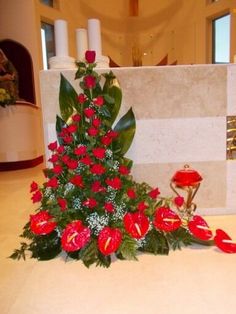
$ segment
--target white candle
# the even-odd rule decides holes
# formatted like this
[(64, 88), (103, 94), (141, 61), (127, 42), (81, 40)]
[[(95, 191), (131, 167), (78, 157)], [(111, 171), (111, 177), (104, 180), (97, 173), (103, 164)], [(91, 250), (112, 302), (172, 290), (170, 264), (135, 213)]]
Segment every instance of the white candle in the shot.
[(101, 32), (100, 21), (97, 19), (88, 19), (88, 36), (89, 50), (93, 50), (96, 52), (96, 56), (100, 56), (102, 55), (101, 38)]
[(87, 30), (83, 28), (80, 28), (76, 29), (76, 38), (77, 56), (77, 60), (84, 60), (85, 54), (85, 53), (88, 49), (88, 41)]
[(55, 46), (56, 56), (68, 56), (68, 39), (67, 26), (67, 22), (64, 20), (55, 20), (54, 24), (55, 38)]

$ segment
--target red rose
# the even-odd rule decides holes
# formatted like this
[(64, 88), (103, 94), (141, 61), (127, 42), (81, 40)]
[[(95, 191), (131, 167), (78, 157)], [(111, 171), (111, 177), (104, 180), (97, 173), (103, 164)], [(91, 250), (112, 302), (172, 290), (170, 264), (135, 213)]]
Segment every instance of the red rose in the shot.
[(106, 211), (110, 213), (114, 212), (114, 207), (112, 203), (110, 202), (108, 202), (104, 204), (104, 207)]
[(33, 233), (37, 235), (45, 235), (50, 233), (54, 230), (56, 226), (56, 222), (50, 220), (54, 218), (46, 211), (40, 211), (40, 212), (34, 215), (30, 215), (30, 228)]
[(42, 193), (40, 191), (37, 191), (32, 195), (31, 200), (34, 202), (32, 203), (40, 202), (42, 198)]
[(91, 165), (92, 163), (92, 161), (88, 155), (85, 155), (84, 157), (80, 159), (80, 162), (86, 165)]
[(65, 155), (61, 158), (64, 163), (67, 164), (68, 160), (69, 162), (70, 157), (67, 155)]
[(48, 149), (52, 151), (54, 151), (57, 147), (57, 141), (53, 142), (48, 145)]
[(59, 174), (62, 173), (63, 169), (60, 165), (55, 165), (52, 169), (52, 170), (55, 174)]
[(72, 120), (75, 122), (80, 122), (81, 118), (82, 117), (78, 114), (74, 114), (72, 117)]
[(93, 198), (89, 198), (83, 202), (83, 206), (85, 206), (92, 209), (93, 208), (97, 206), (97, 201)]
[(87, 107), (89, 108), (85, 108), (84, 111), (84, 113), (87, 118), (91, 118), (95, 113), (95, 110), (91, 108)]
[(138, 212), (134, 213), (126, 213), (123, 219), (124, 225), (127, 232), (134, 238), (140, 239), (140, 238), (144, 237), (147, 232), (148, 232), (149, 226), (149, 221), (147, 217), (142, 213), (141, 212)]
[(92, 192), (96, 193), (99, 192), (104, 192), (106, 191), (105, 187), (102, 186), (100, 182), (101, 181), (94, 181), (92, 184), (91, 188)]
[(90, 127), (88, 130), (88, 134), (93, 137), (97, 135), (99, 131), (99, 130), (93, 127)]
[(95, 117), (92, 121), (92, 125), (96, 128), (98, 128), (101, 124), (101, 120), (100, 119), (96, 117), (96, 119)]
[(78, 95), (77, 99), (80, 104), (83, 104), (86, 100), (87, 99), (85, 95), (81, 93), (81, 94)]
[(58, 198), (57, 201), (61, 209), (61, 211), (65, 211), (67, 208), (67, 203), (66, 199), (60, 198)]
[(109, 130), (107, 133), (107, 137), (108, 136), (111, 138), (116, 138), (119, 134), (119, 133), (113, 130)]
[(216, 234), (214, 238), (214, 241), (217, 247), (221, 250), (226, 253), (236, 253), (236, 242), (235, 244), (227, 233), (220, 229), (217, 229), (216, 232)]
[(178, 196), (174, 198), (174, 202), (177, 207), (181, 207), (184, 203), (184, 197), (180, 196)]
[(71, 136), (65, 136), (63, 139), (63, 141), (67, 144), (69, 144), (73, 142), (73, 137)]
[(51, 177), (53, 178), (50, 178), (46, 184), (47, 187), (56, 188), (58, 187), (58, 179), (55, 177)]
[(102, 144), (106, 146), (110, 145), (112, 141), (112, 138), (107, 135), (104, 135), (101, 139)]
[(93, 155), (97, 158), (99, 159), (103, 159), (105, 157), (106, 149), (99, 147), (98, 148), (94, 148), (92, 151)]
[(85, 58), (88, 63), (93, 63), (95, 62), (96, 52), (92, 50), (87, 50), (85, 53)]
[(207, 223), (201, 216), (197, 215), (196, 214), (188, 224), (189, 231), (197, 238), (198, 238), (202, 240), (208, 240), (212, 238), (212, 232), (209, 227)]
[(121, 188), (122, 184), (122, 182), (119, 177), (115, 177), (111, 179), (106, 179), (106, 181), (107, 185), (111, 187), (116, 190), (119, 190)]
[(59, 158), (58, 154), (54, 154), (51, 156), (52, 157), (48, 159), (48, 161), (54, 163), (58, 161), (59, 159)]
[(80, 146), (79, 146), (76, 148), (74, 150), (75, 155), (84, 155), (86, 153), (87, 149), (87, 147), (82, 145)]
[(70, 180), (71, 183), (78, 187), (81, 187), (82, 189), (83, 185), (83, 180), (81, 175), (74, 175)]
[(138, 211), (143, 212), (145, 211), (146, 208), (147, 210), (148, 206), (149, 205), (146, 205), (144, 201), (143, 201), (139, 203), (137, 207)]
[(120, 165), (119, 168), (119, 173), (123, 175), (127, 175), (131, 172), (130, 171), (126, 166), (122, 165)]
[(86, 245), (89, 242), (91, 233), (89, 228), (84, 226), (82, 222), (83, 221), (78, 220), (74, 221), (67, 225), (62, 234), (61, 241), (62, 247), (65, 251), (70, 252), (76, 251), (80, 249)]
[(61, 154), (65, 151), (65, 149), (63, 145), (59, 145), (61, 146), (58, 146), (57, 151), (60, 155)]
[(96, 100), (95, 98), (93, 102), (95, 103), (93, 104), (96, 104), (98, 106), (102, 106), (104, 104), (104, 100), (103, 96), (97, 96)]
[(134, 199), (136, 198), (136, 194), (134, 190), (130, 188), (130, 189), (127, 190), (127, 194), (129, 198)]
[(71, 159), (69, 160), (68, 160), (66, 164), (68, 167), (68, 168), (73, 170), (77, 168), (78, 166), (78, 161), (76, 160)]
[(99, 164), (96, 164), (92, 165), (90, 170), (92, 174), (98, 175), (102, 175), (106, 170), (106, 169), (103, 165)]
[(30, 191), (31, 193), (36, 191), (37, 189), (38, 191), (38, 184), (34, 181), (33, 180), (30, 186)]
[(67, 127), (68, 132), (71, 133), (75, 133), (77, 131), (78, 127), (76, 124), (71, 124), (71, 125)]
[(177, 214), (168, 207), (159, 207), (161, 208), (157, 208), (154, 214), (154, 216), (153, 225), (158, 229), (167, 232), (171, 232), (177, 229), (181, 226), (181, 220)]
[(98, 238), (98, 246), (101, 253), (105, 255), (109, 255), (116, 251), (119, 247), (121, 243), (122, 239), (122, 235), (121, 231), (117, 228), (104, 227), (100, 232)]
[(157, 197), (160, 193), (159, 189), (157, 188), (156, 188), (152, 190), (147, 194), (153, 199), (156, 199)]
[(83, 79), (85, 87), (85, 88), (90, 89), (94, 88), (96, 85), (96, 79), (95, 77), (91, 75), (88, 75), (83, 78)]

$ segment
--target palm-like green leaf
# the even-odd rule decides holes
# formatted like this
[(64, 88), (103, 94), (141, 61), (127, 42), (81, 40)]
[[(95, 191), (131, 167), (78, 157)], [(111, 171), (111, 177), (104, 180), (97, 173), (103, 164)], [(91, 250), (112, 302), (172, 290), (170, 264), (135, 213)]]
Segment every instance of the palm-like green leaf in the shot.
[(65, 121), (69, 120), (68, 119), (72, 114), (74, 110), (74, 108), (78, 109), (77, 98), (78, 95), (73, 87), (65, 77), (61, 74), (60, 89), (59, 94), (59, 98), (60, 110), (62, 118)]
[(119, 133), (118, 137), (114, 140), (114, 144), (119, 143), (121, 149), (120, 154), (123, 155), (128, 151), (129, 147), (130, 147), (134, 137), (136, 128), (136, 123), (134, 114), (132, 110), (132, 108), (130, 108), (128, 112), (119, 120), (114, 129), (116, 131)]
[(111, 70), (109, 73), (104, 75), (106, 80), (105, 81), (103, 88), (104, 97), (107, 103), (107, 106), (110, 112), (110, 114), (111, 118), (109, 119), (110, 125), (111, 126), (114, 122), (119, 112), (121, 104), (122, 98), (122, 92), (119, 83), (117, 79), (112, 72)]

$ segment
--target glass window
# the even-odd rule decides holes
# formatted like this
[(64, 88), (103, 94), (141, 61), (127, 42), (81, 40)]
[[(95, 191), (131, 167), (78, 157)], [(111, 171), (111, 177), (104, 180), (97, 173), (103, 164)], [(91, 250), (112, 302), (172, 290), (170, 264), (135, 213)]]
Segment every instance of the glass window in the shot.
[(41, 22), (41, 35), (42, 47), (43, 63), (43, 67), (46, 71), (49, 67), (49, 59), (54, 56), (55, 56), (55, 52), (54, 35), (54, 26), (50, 24), (43, 22)]
[(229, 63), (230, 61), (230, 14), (223, 16), (216, 19), (211, 23), (213, 23), (212, 27), (213, 31), (213, 37), (212, 44), (213, 42), (213, 47), (212, 52), (213, 50), (212, 62), (215, 63)]

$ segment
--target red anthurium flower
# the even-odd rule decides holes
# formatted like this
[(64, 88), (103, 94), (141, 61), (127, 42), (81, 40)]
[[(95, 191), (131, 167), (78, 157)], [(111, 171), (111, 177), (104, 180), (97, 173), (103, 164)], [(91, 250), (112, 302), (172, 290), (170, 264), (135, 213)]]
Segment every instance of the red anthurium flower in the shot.
[(139, 203), (137, 207), (138, 211), (142, 212), (146, 211), (144, 210), (148, 208), (148, 205), (145, 204), (145, 201), (143, 201)]
[(181, 221), (180, 217), (173, 211), (168, 207), (159, 207), (161, 208), (157, 208), (154, 215), (153, 225), (158, 229), (167, 232), (171, 232), (179, 228), (180, 227), (182, 222)]
[(93, 165), (92, 165), (90, 170), (92, 174), (99, 175), (103, 175), (101, 174), (105, 173), (106, 170), (104, 166), (100, 164), (95, 164)]
[(68, 126), (67, 129), (69, 133), (75, 133), (77, 131), (78, 127), (76, 124), (72, 124)]
[(72, 117), (72, 120), (75, 122), (80, 122), (81, 118), (82, 117), (78, 114), (74, 114)]
[(106, 202), (104, 205), (105, 210), (110, 213), (113, 212), (114, 212), (114, 205), (110, 202)]
[(99, 159), (103, 159), (105, 157), (106, 149), (99, 147), (95, 148), (92, 150), (93, 155), (97, 158)]
[(66, 164), (68, 168), (73, 170), (77, 168), (78, 166), (78, 161), (73, 159), (69, 159)]
[(96, 52), (92, 50), (87, 50), (85, 53), (85, 58), (88, 63), (93, 63), (95, 62)]
[(103, 96), (97, 96), (96, 100), (95, 98), (94, 100), (95, 101), (93, 101), (95, 105), (100, 106), (102, 106), (104, 104), (104, 100)]
[(122, 182), (119, 177), (115, 177), (111, 179), (106, 179), (106, 181), (107, 185), (111, 187), (116, 190), (119, 190), (121, 188), (122, 184)]
[(127, 194), (129, 198), (134, 199), (136, 198), (136, 194), (134, 190), (130, 188), (127, 190)]
[(46, 211), (40, 211), (40, 212), (34, 215), (30, 215), (30, 228), (33, 233), (39, 235), (45, 235), (51, 233), (55, 228), (57, 224), (55, 223), (57, 222), (50, 221), (54, 218)]
[(97, 206), (97, 201), (93, 198), (89, 198), (83, 202), (83, 205), (87, 207), (92, 209), (93, 208)]
[(178, 196), (174, 198), (174, 202), (177, 207), (181, 207), (184, 203), (184, 197), (180, 196)]
[(76, 220), (67, 225), (62, 234), (61, 240), (62, 246), (62, 247), (65, 251), (70, 252), (76, 251), (80, 249), (86, 245), (89, 242), (90, 238), (91, 232), (89, 228), (84, 226), (80, 220)]
[(84, 113), (87, 118), (91, 118), (95, 113), (95, 110), (91, 108), (85, 108), (84, 111)]
[(81, 175), (74, 175), (70, 180), (71, 183), (78, 187), (81, 187), (82, 189), (83, 185), (83, 180)]
[(107, 135), (104, 135), (101, 139), (102, 144), (106, 146), (109, 146), (111, 144), (112, 140), (112, 138)]
[(48, 149), (52, 151), (54, 151), (57, 147), (57, 141), (53, 142), (48, 145)]
[(92, 161), (88, 155), (85, 155), (84, 157), (80, 159), (80, 162), (86, 165), (91, 165), (92, 163)]
[(100, 119), (96, 117), (96, 119), (95, 117), (92, 121), (92, 125), (96, 128), (98, 128), (101, 124), (101, 119)]
[(95, 87), (96, 85), (96, 79), (95, 77), (91, 75), (88, 75), (83, 78), (84, 84), (86, 88), (91, 89)]
[(61, 209), (61, 211), (65, 211), (67, 208), (67, 203), (66, 199), (60, 198), (58, 198), (57, 201)]
[(88, 132), (89, 136), (95, 137), (99, 132), (100, 131), (96, 128), (92, 126), (92, 127), (89, 128), (87, 132)]
[(31, 200), (34, 202), (32, 203), (40, 202), (42, 198), (42, 193), (40, 191), (37, 191), (32, 195)]
[(86, 100), (87, 99), (85, 95), (85, 94), (82, 93), (78, 95), (77, 99), (80, 104), (83, 104)]
[(79, 156), (79, 155), (83, 155), (86, 154), (87, 148), (86, 146), (82, 145), (79, 146), (74, 149), (74, 153)]
[(63, 169), (61, 165), (55, 165), (52, 169), (52, 170), (55, 174), (59, 174), (62, 173)]
[(59, 158), (58, 154), (55, 154), (51, 155), (51, 157), (47, 160), (50, 162), (54, 163), (58, 161), (59, 159)]
[(34, 181), (33, 180), (30, 186), (30, 193), (35, 192), (37, 189), (38, 191), (38, 184)]
[(157, 197), (160, 193), (159, 189), (157, 188), (156, 188), (152, 190), (147, 194), (153, 199), (156, 199)]
[(98, 238), (98, 246), (101, 253), (105, 255), (109, 255), (116, 251), (119, 247), (121, 243), (122, 239), (122, 235), (121, 231), (117, 228), (104, 227), (100, 232)]
[(59, 184), (58, 183), (58, 179), (55, 177), (53, 177), (49, 179), (47, 183), (46, 181), (46, 186), (49, 187), (53, 188), (57, 188)]
[(131, 172), (130, 171), (126, 166), (122, 165), (120, 165), (119, 168), (119, 173), (123, 175), (127, 175)]
[(137, 212), (133, 213), (126, 213), (123, 219), (124, 225), (127, 232), (134, 238), (140, 239), (141, 238), (148, 232), (149, 226), (149, 222), (148, 218), (142, 213), (140, 212)]
[(216, 246), (224, 252), (227, 253), (236, 253), (236, 243), (232, 241), (232, 240), (228, 234), (222, 230), (221, 229), (217, 229), (216, 232), (216, 234), (214, 238), (214, 243), (215, 241)]
[(104, 192), (106, 191), (105, 187), (102, 186), (100, 182), (101, 181), (94, 181), (92, 184), (91, 188), (92, 192), (96, 193), (99, 192)]
[(189, 231), (197, 238), (201, 239), (202, 240), (208, 240), (212, 238), (212, 232), (209, 227), (207, 223), (201, 216), (195, 215), (192, 219), (188, 224)]

